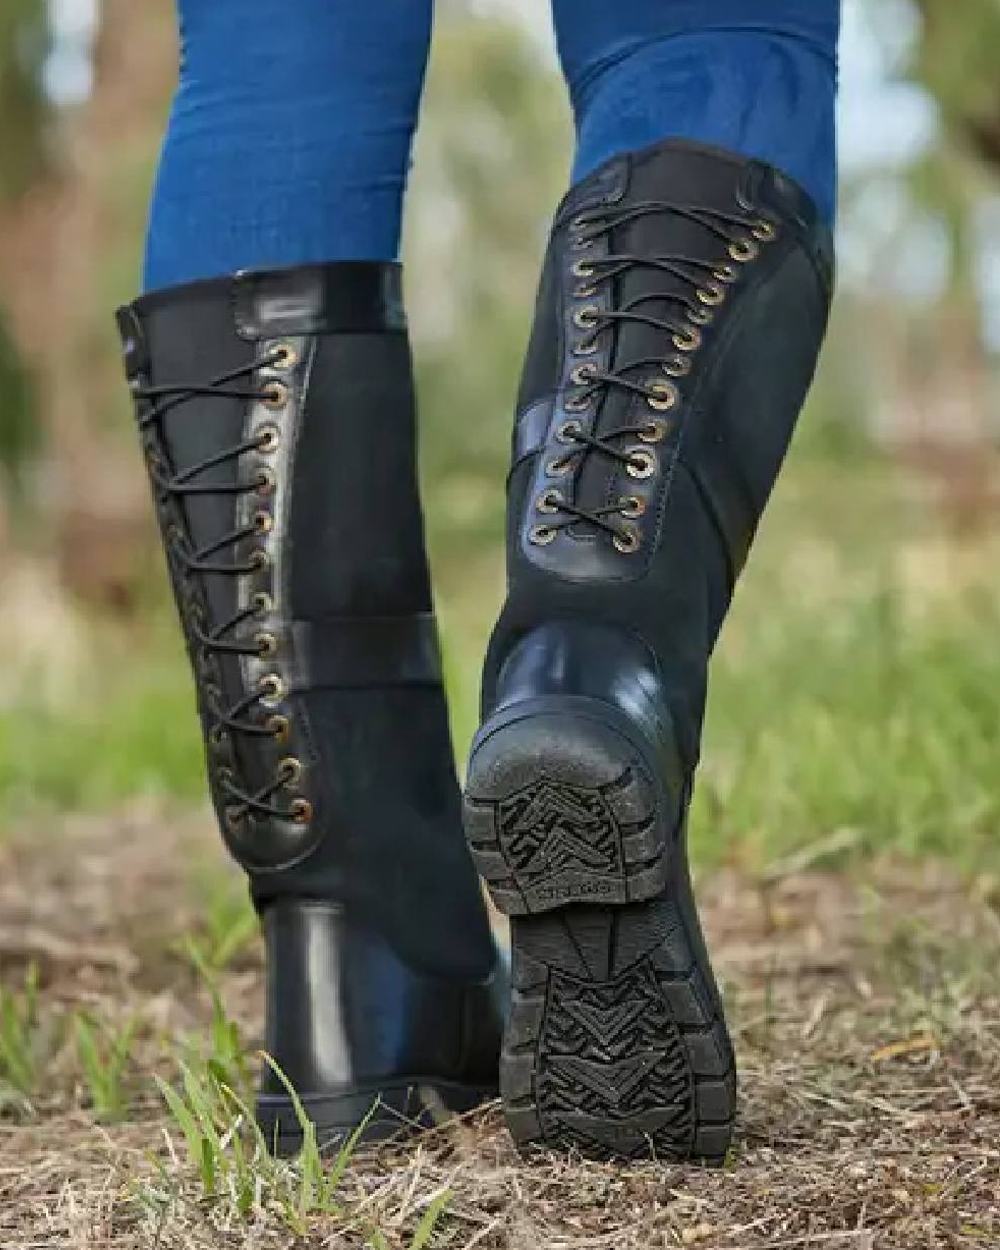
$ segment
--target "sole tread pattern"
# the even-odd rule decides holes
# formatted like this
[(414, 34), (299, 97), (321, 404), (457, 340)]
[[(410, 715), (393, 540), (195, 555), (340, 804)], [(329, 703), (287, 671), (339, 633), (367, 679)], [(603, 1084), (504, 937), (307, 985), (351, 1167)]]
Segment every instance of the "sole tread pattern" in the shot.
[(732, 1135), (736, 1090), (733, 1054), (712, 972), (706, 958), (691, 894), (682, 834), (668, 838), (666, 814), (680, 806), (659, 790), (633, 746), (613, 727), (548, 716), (518, 720), (489, 737), (487, 751), (472, 755), (465, 811), (470, 846), (498, 906), (512, 916), (513, 1000), (501, 1061), (501, 1092), (509, 1128), (519, 1146), (575, 1150), (594, 1158), (723, 1161)]
[[(466, 829), (474, 862), (500, 908), (513, 916), (543, 911), (567, 902), (587, 901), (620, 904), (657, 896), (665, 885), (667, 838), (673, 820), (657, 801), (656, 789), (636, 753), (624, 751), (625, 743), (614, 730), (578, 719), (574, 741), (565, 744), (553, 735), (542, 768), (534, 757), (505, 767), (495, 757), (504, 740), (516, 737), (519, 726), (507, 728), (487, 750), (499, 766), (478, 788), (467, 791), (464, 808)], [(587, 740), (583, 769), (579, 755), (582, 736)], [(501, 773), (502, 793), (496, 790)]]
[[(673, 1161), (695, 1158), (710, 1163), (722, 1163), (731, 1138), (735, 1104), (735, 1075), (728, 1033), (713, 997), (704, 991), (702, 970), (692, 961), (685, 975), (660, 971), (653, 950), (639, 957), (629, 968), (602, 981), (588, 981), (565, 971), (565, 965), (577, 962), (576, 940), (567, 931), (565, 957), (550, 965), (554, 928), (562, 923), (570, 931), (579, 920), (568, 910), (549, 918), (543, 932), (538, 917), (514, 920), (512, 930), (515, 951), (513, 1008), (501, 1062), (501, 1090), (510, 1129), (519, 1145), (575, 1150), (595, 1159), (648, 1158)], [(621, 909), (632, 913), (672, 909), (666, 900)], [(675, 947), (687, 937), (681, 928), (672, 928)], [(620, 936), (612, 915), (612, 942)]]

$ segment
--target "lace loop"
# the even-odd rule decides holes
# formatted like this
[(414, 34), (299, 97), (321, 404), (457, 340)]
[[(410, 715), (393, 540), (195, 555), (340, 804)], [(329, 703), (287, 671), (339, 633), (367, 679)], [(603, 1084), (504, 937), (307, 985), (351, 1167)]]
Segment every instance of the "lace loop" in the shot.
[[(134, 398), (149, 406), (137, 416), (141, 432), (162, 431), (163, 417), (196, 398), (229, 399), (260, 402), (273, 413), (287, 406), (290, 392), (286, 383), (269, 378), (260, 386), (234, 385), (268, 368), (287, 370), (296, 363), (297, 353), (285, 344), (204, 383), (182, 383), (153, 386), (132, 384)], [(281, 435), (278, 427), (269, 422), (244, 439), (172, 473), (157, 446), (146, 453), (152, 483), (164, 501), (214, 495), (270, 494), (276, 484), (273, 472), (260, 468), (250, 481), (220, 483), (203, 480), (207, 473), (252, 451), (273, 452)], [(248, 538), (268, 533), (274, 523), (270, 513), (258, 507), (251, 521), (217, 536), (197, 548), (180, 524), (173, 523), (165, 530), (169, 551), (184, 575), (248, 576), (267, 566), (270, 557), (260, 546), (245, 560), (236, 559), (235, 549)], [(284, 684), (274, 676), (227, 708), (222, 704), (220, 687), (214, 682), (203, 682), (203, 706), (208, 722), (207, 737), (218, 745), (230, 731), (254, 738), (272, 737), (280, 741), (288, 736), (289, 720), (268, 710), (285, 692)], [(270, 596), (257, 594), (250, 605), (239, 609), (230, 618), (207, 629), (201, 605), (190, 600), (185, 613), (191, 637), (205, 661), (215, 654), (264, 657), (275, 653), (278, 643), (273, 634), (261, 633), (244, 642), (236, 635), (241, 624), (274, 610)], [(227, 800), (226, 819), (233, 828), (251, 814), (306, 824), (313, 810), (306, 799), (295, 797), (289, 807), (277, 806), (273, 797), (299, 778), (301, 767), (296, 760), (285, 760), (274, 779), (256, 792), (238, 787), (230, 767), (217, 768), (215, 777)], [(235, 554), (228, 560), (216, 558), (228, 550)]]
[[(576, 388), (562, 403), (567, 412), (583, 412), (597, 405), (612, 388), (643, 398), (654, 412), (666, 412), (680, 404), (680, 394), (674, 382), (640, 376), (652, 369), (671, 378), (682, 378), (691, 371), (691, 356), (702, 346), (702, 327), (709, 325), (739, 274), (739, 267), (756, 259), (761, 246), (777, 238), (777, 224), (763, 217), (668, 201), (646, 200), (620, 207), (606, 206), (578, 212), (570, 224), (571, 274), (582, 283), (575, 288), (575, 298), (593, 301), (602, 289), (636, 270), (649, 270), (675, 278), (674, 286), (642, 292), (609, 309), (588, 301), (574, 312), (573, 324), (586, 334), (570, 347), (574, 357), (595, 355), (603, 332), (633, 323), (664, 333), (674, 350), (662, 356), (641, 357), (604, 370), (589, 362), (572, 368), (569, 382)], [(662, 441), (668, 429), (659, 419), (592, 434), (577, 420), (562, 423), (557, 440), (574, 446), (546, 465), (547, 476), (562, 477), (582, 466), (589, 454), (597, 454), (621, 466), (631, 478), (650, 478), (659, 465), (648, 445)], [(715, 237), (726, 251), (722, 260), (676, 253), (648, 254), (632, 250), (597, 254), (594, 244), (612, 232), (650, 216), (671, 215), (697, 225)], [(618, 551), (631, 552), (639, 547), (638, 530), (611, 518), (632, 518), (645, 511), (645, 504), (638, 496), (624, 496), (617, 503), (589, 510), (551, 490), (536, 505), (551, 518), (531, 531), (532, 541), (547, 544), (562, 529), (583, 521), (610, 535)], [(628, 449), (618, 443), (629, 437), (647, 445)]]

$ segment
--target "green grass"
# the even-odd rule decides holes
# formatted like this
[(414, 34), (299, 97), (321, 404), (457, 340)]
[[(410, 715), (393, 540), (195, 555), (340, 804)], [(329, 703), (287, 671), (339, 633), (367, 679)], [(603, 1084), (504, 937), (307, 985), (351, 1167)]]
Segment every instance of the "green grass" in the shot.
[(115, 1122), (124, 1119), (129, 1106), (129, 1093), (126, 1082), (137, 1025), (136, 1019), (129, 1019), (123, 1025), (115, 1027), (104, 1021), (93, 1019), (83, 1013), (77, 1013), (74, 1022), (76, 1049), (90, 1108), (96, 1119), (107, 1122)]
[(172, 648), (161, 654), (158, 649), (115, 652), (113, 640), (102, 635), (94, 643), (94, 661), (107, 675), (84, 701), (57, 706), (34, 706), (24, 697), (0, 711), (0, 822), (12, 824), (38, 805), (69, 811), (96, 811), (138, 794), (162, 794), (183, 799), (197, 800), (202, 795), (202, 760), (190, 683), (182, 654)]
[(29, 1100), (38, 1088), (45, 1065), (56, 1049), (56, 1031), (39, 1011), (39, 992), (37, 968), (30, 966), (20, 987), (8, 988), (0, 985), (0, 1108), (11, 1105), (30, 1105)]
[(1000, 678), (1000, 653), (995, 645), (1000, 619), (996, 602), (977, 615), (965, 605), (939, 610), (918, 625), (904, 621), (895, 591), (888, 586), (826, 611), (786, 602), (779, 617), (754, 621), (752, 646), (723, 650), (715, 672), (701, 785), (692, 820), (701, 857), (714, 858), (740, 845), (748, 862), (784, 854), (843, 829), (852, 830), (859, 847), (961, 856), (971, 864), (994, 856), (1000, 804), (996, 696)]

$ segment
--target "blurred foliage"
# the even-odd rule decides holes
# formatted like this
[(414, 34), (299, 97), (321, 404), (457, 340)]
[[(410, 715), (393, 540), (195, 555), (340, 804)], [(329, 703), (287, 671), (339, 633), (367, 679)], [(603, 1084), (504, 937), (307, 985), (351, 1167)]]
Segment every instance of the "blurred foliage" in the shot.
[(952, 0), (915, 0), (923, 22), (913, 66), (914, 75), (936, 98), (947, 126), (966, 139), (977, 154), (995, 168), (1000, 169), (1000, 4), (995, 0), (963, 0), (959, 6)]
[(421, 127), (418, 133), (405, 248), (408, 290), (420, 389), (424, 477), (435, 488), (429, 516), (434, 538), (440, 530), (453, 555), (457, 544), (475, 545), (498, 532), (501, 490), (508, 462), (512, 397), (527, 336), (534, 290), (551, 213), (566, 184), (570, 147), (569, 118), (562, 85), (543, 63), (540, 51), (519, 28), (496, 22), (458, 17), (438, 24)]
[[(3, 226), (3, 208), (25, 195), (49, 170), (50, 109), (43, 90), (41, 72), (49, 46), (46, 0), (4, 0), (0, 10), (0, 230)], [(29, 371), (21, 359), (0, 304), (0, 494), (10, 493), (16, 502), (23, 495), (21, 470), (40, 446), (33, 387), (29, 383)]]
[(34, 459), (41, 445), (40, 429), (36, 417), (35, 391), (27, 366), (17, 351), (8, 331), (0, 308), (0, 495), (7, 494), (15, 505), (22, 501), (25, 487), (24, 470)]
[(28, 190), (45, 172), (48, 164), (49, 107), (42, 85), (42, 68), (49, 50), (49, 34), (46, 0), (4, 0), (0, 10), (0, 179), (0, 201), (15, 199)]

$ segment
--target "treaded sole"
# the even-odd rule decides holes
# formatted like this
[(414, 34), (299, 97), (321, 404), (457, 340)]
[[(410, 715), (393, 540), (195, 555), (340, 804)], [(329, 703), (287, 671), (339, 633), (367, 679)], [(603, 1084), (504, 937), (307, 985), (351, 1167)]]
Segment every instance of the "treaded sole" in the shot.
[(518, 1146), (569, 1149), (597, 1158), (723, 1161), (732, 1136), (737, 1093), (732, 1049), (695, 909), (686, 862), (682, 795), (669, 793), (613, 711), (582, 709), (578, 700), (563, 714), (547, 709), (486, 726), (475, 742), (467, 782), (465, 814), (469, 846), (499, 908), (511, 915), (513, 1001), (501, 1059), (500, 1084), (507, 1124)]
[[(498, 1089), (414, 1078), (410, 1081), (380, 1088), (375, 1087), (322, 1095), (301, 1096), (304, 1113), (316, 1127), (319, 1149), (324, 1156), (336, 1155), (358, 1126), (368, 1119), (358, 1141), (359, 1145), (372, 1144), (433, 1127), (453, 1115), (464, 1115), (495, 1099)], [(257, 1100), (256, 1117), (269, 1149), (278, 1158), (292, 1158), (301, 1151), (304, 1139), (301, 1125), (290, 1099), (284, 1096), (262, 1095)]]

